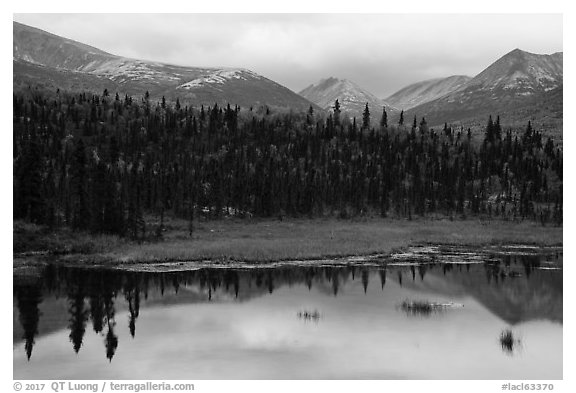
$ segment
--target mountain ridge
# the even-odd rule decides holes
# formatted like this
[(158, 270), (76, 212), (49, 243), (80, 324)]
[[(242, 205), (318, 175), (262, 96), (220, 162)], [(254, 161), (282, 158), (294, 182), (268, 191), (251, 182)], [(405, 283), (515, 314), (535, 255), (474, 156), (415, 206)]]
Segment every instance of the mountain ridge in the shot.
[(500, 115), (507, 125), (525, 125), (529, 121), (545, 123), (549, 127), (562, 131), (563, 106), (562, 101), (563, 73), (563, 51), (548, 55), (540, 55), (516, 49), (498, 59), (469, 81), (456, 90), (446, 95), (412, 108), (404, 114), (410, 118), (414, 116), (425, 117), (430, 125), (459, 122), (463, 125), (484, 124), (489, 115)]
[[(222, 105), (229, 103), (245, 106), (255, 105), (291, 108), (299, 110), (307, 110), (312, 103), (291, 90), (263, 76), (244, 68), (224, 67), (188, 67), (130, 58), (114, 55), (88, 45), (13, 21), (13, 43), (14, 87), (37, 82), (39, 78), (33, 72), (39, 72), (49, 79), (42, 83), (49, 88), (59, 88), (77, 90), (79, 86), (90, 90), (92, 85), (97, 89), (103, 84), (110, 85), (104, 78), (112, 82), (112, 89), (125, 94), (144, 95), (147, 91), (152, 98), (158, 99), (164, 96), (170, 100), (178, 100), (196, 105), (216, 103)], [(50, 75), (59, 80), (62, 85), (58, 86), (49, 83)], [(68, 82), (62, 73), (67, 74), (75, 83)], [(42, 70), (28, 65), (45, 66)]]
[(428, 102), (445, 95), (458, 89), (464, 84), (473, 78), (463, 75), (454, 75), (444, 78), (436, 78), (414, 83), (403, 88), (383, 100), (391, 105), (404, 110), (410, 109), (423, 103)]
[(444, 122), (466, 124), (484, 123), (489, 114), (502, 115), (503, 120), (515, 123), (545, 120), (546, 126), (562, 130), (563, 51), (550, 54), (535, 54), (515, 48), (495, 61), (473, 78), (461, 75), (432, 79), (411, 84), (382, 100), (351, 80), (329, 77), (307, 87), (298, 94), (279, 84), (246, 68), (234, 67), (188, 67), (130, 58), (114, 55), (89, 45), (13, 21), (13, 88), (17, 89), (40, 85), (49, 90), (93, 91), (98, 92), (104, 89), (130, 95), (143, 95), (148, 91), (153, 99), (166, 99), (192, 105), (235, 104), (242, 106), (264, 106), (288, 108), (303, 112), (311, 106), (317, 110), (331, 110), (337, 98), (342, 111), (350, 116), (361, 116), (367, 103), (374, 117), (385, 107), (392, 123), (402, 109), (406, 111), (405, 118), (426, 117), (429, 125), (438, 125)]

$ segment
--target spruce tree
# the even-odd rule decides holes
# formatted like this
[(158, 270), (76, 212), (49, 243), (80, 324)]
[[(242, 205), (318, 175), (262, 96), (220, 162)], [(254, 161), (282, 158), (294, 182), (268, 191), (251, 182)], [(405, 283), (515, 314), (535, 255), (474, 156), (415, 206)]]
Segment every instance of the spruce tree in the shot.
[(387, 118), (387, 114), (385, 108), (386, 107), (383, 107), (382, 118), (381, 116), (380, 124), (381, 128), (386, 129), (388, 126)]
[(368, 105), (368, 103), (366, 103), (363, 113), (362, 129), (369, 129), (370, 127), (370, 113)]
[(334, 111), (334, 124), (335, 126), (339, 126), (340, 124), (340, 112), (341, 114), (340, 104), (338, 99), (336, 99), (335, 102), (333, 109)]
[(76, 144), (76, 148), (74, 152), (72, 167), (71, 166), (72, 174), (72, 228), (84, 230), (88, 228), (90, 221), (90, 212), (88, 208), (87, 179), (88, 173), (86, 155), (84, 143), (80, 138)]
[(32, 132), (28, 141), (25, 145), (22, 155), (17, 159), (15, 167), (16, 177), (15, 187), (16, 189), (15, 195), (14, 212), (15, 217), (24, 218), (34, 223), (40, 224), (44, 223), (45, 215), (45, 201), (42, 192), (42, 186), (43, 182), (42, 175), (43, 171), (41, 147), (35, 132)]

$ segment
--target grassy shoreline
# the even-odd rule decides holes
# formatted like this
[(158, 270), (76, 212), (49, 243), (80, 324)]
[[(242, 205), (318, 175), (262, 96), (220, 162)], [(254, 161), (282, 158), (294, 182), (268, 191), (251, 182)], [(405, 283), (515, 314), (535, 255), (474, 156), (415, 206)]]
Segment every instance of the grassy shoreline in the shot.
[(374, 218), (348, 220), (324, 219), (255, 220), (227, 219), (197, 223), (192, 237), (188, 236), (186, 220), (167, 220), (162, 240), (140, 244), (111, 236), (97, 236), (65, 230), (50, 234), (30, 224), (14, 223), (14, 254), (22, 256), (14, 259), (14, 267), (29, 259), (23, 252), (47, 251), (51, 254), (57, 254), (59, 260), (74, 264), (100, 264), (104, 265), (192, 261), (230, 261), (260, 263), (293, 260), (303, 260), (346, 257), (358, 255), (386, 254), (417, 244), (503, 245), (508, 244), (527, 244), (543, 246), (562, 245), (562, 227), (544, 227), (534, 222), (521, 222), (466, 220), (426, 220), (422, 219), (410, 221)]

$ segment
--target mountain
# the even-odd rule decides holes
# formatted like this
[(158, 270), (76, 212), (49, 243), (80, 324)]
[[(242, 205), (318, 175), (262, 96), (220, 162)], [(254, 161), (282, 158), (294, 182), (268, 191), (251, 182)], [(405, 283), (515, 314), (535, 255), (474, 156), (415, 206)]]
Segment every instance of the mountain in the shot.
[(445, 78), (440, 78), (428, 80), (412, 84), (398, 91), (384, 100), (394, 107), (406, 110), (427, 102), (432, 101), (456, 90), (473, 78), (461, 75), (456, 75)]
[(502, 90), (508, 93), (522, 96), (531, 95), (551, 90), (563, 84), (563, 53), (559, 52), (551, 55), (542, 55), (526, 52), (519, 49), (515, 49), (495, 62), (471, 80), (467, 85), (465, 90), (470, 91), (474, 89), (491, 91), (493, 97)]
[(518, 126), (525, 126), (529, 119), (541, 126), (562, 131), (563, 103), (562, 99), (563, 83), (563, 54), (539, 55), (515, 49), (498, 60), (456, 90), (444, 96), (417, 106), (409, 110), (405, 115), (411, 119), (414, 115), (426, 118), (429, 125), (439, 125), (445, 122), (462, 124), (466, 126), (485, 125), (489, 115), (500, 115), (505, 125)]
[(170, 100), (180, 99), (183, 103), (210, 105), (216, 103), (223, 105), (228, 103), (249, 106), (265, 105), (303, 110), (308, 109), (311, 103), (287, 88), (250, 70), (237, 68), (185, 67), (123, 57), (110, 54), (99, 49), (22, 24), (13, 21), (13, 61), (14, 73), (13, 78), (14, 88), (20, 88), (39, 84), (52, 90), (57, 88), (76, 91), (87, 90), (101, 92), (105, 88), (113, 92), (132, 95), (143, 95), (148, 90), (151, 97), (157, 99), (163, 96)]
[(314, 103), (323, 109), (327, 110), (331, 109), (338, 98), (342, 112), (346, 112), (352, 116), (360, 116), (364, 110), (367, 103), (372, 114), (380, 114), (385, 103), (374, 95), (351, 81), (346, 79), (341, 79), (331, 77), (320, 80), (316, 85), (312, 84), (299, 93), (303, 97)]

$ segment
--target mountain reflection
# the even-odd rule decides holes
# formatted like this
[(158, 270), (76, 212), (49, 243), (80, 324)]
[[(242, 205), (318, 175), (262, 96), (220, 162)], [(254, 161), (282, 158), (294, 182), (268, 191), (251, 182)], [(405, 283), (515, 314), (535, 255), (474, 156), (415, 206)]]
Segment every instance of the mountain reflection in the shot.
[[(75, 353), (81, 351), (85, 332), (90, 328), (103, 337), (103, 352), (111, 362), (119, 344), (117, 330), (127, 328), (132, 338), (136, 338), (136, 328), (142, 300), (149, 307), (182, 303), (246, 301), (257, 296), (266, 296), (283, 287), (302, 285), (310, 290), (314, 288), (330, 296), (337, 296), (353, 281), (359, 279), (365, 296), (371, 288), (386, 295), (387, 279), (395, 281), (400, 286), (454, 297), (472, 296), (506, 322), (512, 324), (540, 318), (562, 323), (562, 270), (542, 270), (542, 257), (535, 255), (503, 255), (480, 264), (427, 263), (422, 265), (357, 267), (353, 266), (287, 266), (271, 268), (232, 269), (206, 268), (192, 271), (170, 272), (129, 272), (120, 270), (60, 267), (52, 265), (46, 267), (39, 280), (14, 280), (14, 296), (19, 325), (15, 323), (15, 341), (23, 340), (26, 354), (30, 360), (37, 335), (64, 328), (51, 310), (51, 322), (58, 321), (51, 328), (48, 322), (39, 334), (39, 324), (42, 317), (41, 304), (46, 299), (66, 298), (67, 326), (71, 347)], [(115, 319), (117, 311), (128, 312), (128, 319), (123, 321)]]

